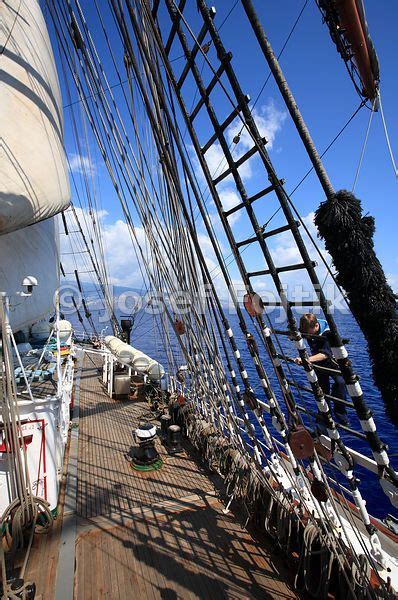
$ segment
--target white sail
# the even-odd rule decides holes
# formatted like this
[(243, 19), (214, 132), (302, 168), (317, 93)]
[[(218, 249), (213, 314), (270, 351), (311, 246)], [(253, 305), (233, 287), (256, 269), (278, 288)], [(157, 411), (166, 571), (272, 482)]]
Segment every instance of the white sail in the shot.
[[(54, 294), (59, 285), (59, 255), (57, 223), (55, 217), (20, 230), (0, 236), (0, 292), (5, 292), (10, 300), (10, 324), (14, 331), (22, 329), (47, 316), (49, 312), (54, 312), (53, 300)], [(21, 296), (20, 292), (24, 291), (21, 285), (23, 278), (31, 275), (37, 279), (38, 285), (33, 288), (32, 296), (27, 297)]]
[(19, 229), (50, 217), (67, 207), (70, 197), (68, 176), (63, 145), (63, 122), (61, 97), (54, 59), (45, 23), (37, 0), (9, 0), (0, 3), (0, 210), (0, 235)]

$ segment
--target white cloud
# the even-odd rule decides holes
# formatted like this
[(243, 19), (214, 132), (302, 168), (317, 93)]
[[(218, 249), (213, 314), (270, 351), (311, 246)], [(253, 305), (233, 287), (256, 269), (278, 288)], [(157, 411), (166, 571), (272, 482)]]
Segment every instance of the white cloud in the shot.
[[(241, 203), (241, 199), (239, 195), (232, 189), (228, 188), (221, 191), (220, 194), (220, 199), (224, 209), (226, 211), (232, 208)], [(228, 220), (231, 226), (236, 223), (240, 216), (240, 212), (238, 211), (229, 216)]]
[[(133, 246), (129, 229), (126, 223), (120, 219), (108, 224), (105, 220), (108, 214), (106, 211), (99, 211), (91, 215), (87, 211), (80, 208), (75, 208), (76, 214), (87, 241), (95, 250), (97, 256), (102, 257), (93, 225), (93, 221), (99, 225), (98, 229), (101, 233), (104, 250), (106, 265), (111, 283), (115, 285), (130, 287), (141, 286), (142, 278), (138, 261)], [(97, 283), (96, 276), (92, 271), (93, 267), (80, 234), (71, 233), (77, 230), (77, 225), (72, 210), (66, 211), (69, 235), (63, 234), (64, 228), (60, 218), (61, 260), (65, 273), (72, 273), (77, 268), (80, 280), (84, 282)], [(141, 246), (145, 248), (145, 233), (143, 229), (135, 226), (134, 230)], [(66, 279), (73, 280), (73, 275), (67, 275)]]
[(212, 178), (214, 179), (220, 175), (228, 166), (221, 147), (219, 143), (215, 142), (208, 150), (205, 155), (205, 159), (210, 172)]
[(86, 173), (92, 176), (96, 173), (96, 167), (94, 163), (89, 156), (85, 155), (81, 155), (73, 153), (69, 155), (69, 168), (72, 173), (82, 174)]
[[(287, 116), (287, 112), (279, 110), (276, 106), (273, 99), (269, 99), (267, 103), (257, 108), (252, 109), (252, 114), (257, 125), (260, 135), (267, 139), (267, 150), (272, 149), (278, 131), (280, 131)], [(231, 143), (236, 135), (240, 134), (240, 140), (237, 145), (242, 149), (241, 154), (250, 149), (254, 144), (252, 137), (245, 127), (242, 130), (242, 123), (241, 119), (237, 118), (228, 130), (228, 140)]]
[[(261, 136), (267, 138), (267, 150), (271, 150), (278, 132), (280, 131), (287, 116), (286, 112), (278, 109), (275, 104), (274, 100), (270, 98), (267, 103), (252, 109), (252, 112)], [(250, 149), (255, 144), (245, 126), (242, 130), (242, 120), (238, 117), (228, 128), (225, 135), (234, 160), (238, 159)], [(212, 177), (214, 179), (227, 169), (228, 165), (219, 142), (215, 142), (208, 150), (205, 154), (205, 159)], [(243, 180), (247, 180), (253, 177), (252, 163), (255, 156), (244, 163), (239, 169), (240, 176)], [(203, 182), (204, 178), (195, 156), (194, 161), (200, 180)], [(219, 186), (229, 185), (233, 180), (232, 176), (228, 176)], [(232, 140), (239, 134), (239, 141), (236, 145)]]
[[(270, 249), (272, 257), (277, 267), (299, 264), (303, 262), (302, 258), (292, 234), (288, 231), (278, 235)], [(320, 256), (309, 237), (303, 228), (301, 228), (301, 235), (310, 258), (318, 265), (316, 269), (317, 275), (327, 297), (333, 299), (337, 299), (337, 291), (330, 276), (327, 276), (327, 270)], [(304, 269), (282, 273), (280, 275), (282, 280), (288, 287), (288, 297), (290, 289), (291, 294), (295, 295), (299, 294), (301, 289), (306, 294), (312, 294), (312, 285)], [(329, 254), (325, 249), (323, 244), (317, 237), (317, 231), (314, 221), (314, 212), (311, 212), (302, 218), (302, 219), (312, 237), (316, 243), (321, 254), (333, 271), (332, 261)]]
[[(94, 220), (99, 223), (110, 284), (130, 288), (141, 288), (143, 281), (143, 272), (146, 280), (144, 261), (138, 252), (138, 259), (134, 249), (134, 236), (130, 235), (129, 227), (123, 220), (119, 219), (113, 222), (107, 222), (106, 217), (110, 217), (104, 210), (93, 215)], [(92, 270), (90, 259), (87, 253), (80, 254), (85, 249), (80, 235), (70, 233), (69, 237), (61, 234), (61, 261), (65, 272), (70, 274), (65, 277), (73, 283), (74, 279), (73, 272), (77, 267), (80, 280), (86, 283), (97, 283), (95, 274), (86, 272)], [(199, 233), (197, 238), (209, 270), (214, 275), (219, 272), (219, 266), (210, 240), (207, 234)], [(100, 256), (99, 250), (93, 230), (91, 217), (88, 212), (79, 208), (75, 208), (80, 223), (87, 240), (94, 240), (94, 245), (98, 256)], [(143, 227), (135, 227), (134, 232), (147, 260), (151, 266), (151, 254), (147, 249), (147, 238)], [(66, 213), (69, 232), (75, 231), (77, 227), (72, 213), (70, 209)], [(171, 278), (173, 278), (173, 272), (163, 252), (162, 255)], [(61, 232), (65, 231), (61, 219), (59, 219)], [(226, 250), (220, 242), (220, 251), (225, 254)], [(218, 278), (221, 289), (222, 278)], [(166, 289), (169, 284), (165, 282)], [(199, 264), (197, 269), (200, 274)]]
[[(218, 262), (211, 242), (207, 234), (199, 233), (198, 238), (199, 244), (205, 260), (207, 266), (210, 272), (218, 270)], [(220, 243), (220, 248), (221, 252), (225, 252), (223, 247)]]
[[(276, 239), (276, 244), (272, 249), (271, 253), (277, 265), (280, 266), (294, 263), (295, 262), (302, 262), (302, 259), (291, 231), (288, 231), (278, 235)], [(302, 219), (312, 237), (316, 242), (317, 238), (317, 230), (314, 222), (315, 212), (311, 212)], [(314, 259), (319, 256), (310, 239), (303, 228), (301, 234), (310, 257)], [(318, 240), (317, 245), (321, 252), (325, 258), (330, 257), (324, 248), (322, 243)]]

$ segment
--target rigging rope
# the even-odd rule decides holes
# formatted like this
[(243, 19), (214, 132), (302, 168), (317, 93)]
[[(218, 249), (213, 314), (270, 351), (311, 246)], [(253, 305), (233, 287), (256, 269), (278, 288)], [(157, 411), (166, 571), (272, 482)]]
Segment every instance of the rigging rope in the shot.
[(391, 144), (388, 132), (388, 130), (384, 114), (381, 97), (381, 93), (379, 88), (378, 92), (377, 99), (378, 106), (380, 107), (380, 111), (387, 145), (390, 157), (394, 172), (396, 177), (398, 177), (398, 171)]
[(352, 188), (352, 193), (354, 193), (356, 185), (359, 175), (361, 167), (367, 144), (369, 134), (374, 113), (376, 109), (377, 97), (376, 97), (373, 102), (369, 118), (365, 138), (361, 150), (361, 152)]

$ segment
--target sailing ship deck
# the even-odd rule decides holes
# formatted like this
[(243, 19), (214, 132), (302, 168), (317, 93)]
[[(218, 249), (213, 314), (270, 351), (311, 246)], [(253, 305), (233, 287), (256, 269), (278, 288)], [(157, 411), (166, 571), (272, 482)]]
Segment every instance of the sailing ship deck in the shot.
[[(73, 453), (77, 453), (77, 492), (74, 500), (76, 505), (75, 530), (70, 521), (71, 512), (67, 496), (62, 534), (59, 520), (48, 540), (43, 536), (35, 540), (26, 578), (37, 583), (37, 598), (48, 599), (67, 597), (67, 589), (73, 589), (75, 599), (107, 598), (122, 599), (138, 596), (145, 598), (297, 598), (287, 582), (287, 571), (264, 541), (259, 541), (244, 529), (233, 514), (224, 514), (214, 489), (215, 477), (203, 468), (187, 446), (184, 453), (170, 457), (159, 443), (164, 465), (159, 471), (139, 475), (132, 470), (126, 456), (132, 443), (132, 430), (149, 416), (148, 405), (142, 402), (120, 401), (108, 398), (100, 382), (98, 357), (85, 354), (80, 377), (80, 410), (76, 451), (72, 442), (69, 461), (73, 463)], [(75, 571), (69, 572), (62, 563), (67, 552), (72, 554)], [(68, 527), (73, 531), (72, 542), (68, 541)], [(50, 569), (43, 569), (43, 564), (50, 565)]]

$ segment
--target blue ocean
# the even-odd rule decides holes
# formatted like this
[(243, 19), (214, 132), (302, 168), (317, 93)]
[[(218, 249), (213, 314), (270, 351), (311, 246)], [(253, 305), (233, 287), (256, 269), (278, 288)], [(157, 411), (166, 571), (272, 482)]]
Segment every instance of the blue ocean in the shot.
[[(338, 312), (334, 316), (342, 338), (350, 339), (347, 348), (355, 370), (359, 376), (365, 399), (373, 413), (379, 436), (388, 447), (388, 453), (393, 467), (398, 470), (398, 442), (397, 427), (393, 425), (386, 414), (384, 403), (372, 380), (371, 369), (366, 343), (362, 333), (352, 315)], [(131, 338), (132, 345), (164, 364), (166, 371), (174, 372), (169, 367), (159, 318), (142, 309), (134, 315), (134, 323)], [(359, 481), (359, 489), (366, 500), (369, 514), (382, 519), (389, 513), (398, 516), (398, 512), (391, 504), (378, 483), (377, 476), (356, 465), (354, 472)], [(244, 341), (236, 314), (229, 314), (228, 317), (236, 339), (253, 388), (258, 398), (266, 402), (258, 377)], [(283, 411), (287, 415), (286, 409), (274, 371), (265, 349), (257, 337), (258, 346), (263, 363)], [(366, 439), (359, 438), (349, 432), (340, 429), (341, 436), (346, 445), (370, 457), (371, 452)], [(316, 413), (315, 399), (309, 392), (294, 390), (296, 402)], [(98, 333), (102, 332), (106, 335), (112, 334), (110, 324), (104, 319), (104, 311), (93, 311), (92, 315)], [(303, 368), (290, 364), (290, 374), (285, 364), (289, 379), (308, 387)], [(293, 343), (286, 336), (277, 336), (284, 355), (294, 358), (296, 353)], [(360, 423), (353, 408), (348, 408), (350, 429), (361, 433)], [(183, 365), (185, 361), (177, 340), (171, 339), (172, 348), (177, 364)], [(327, 468), (328, 474), (343, 486), (348, 487), (346, 479), (335, 469)], [(304, 416), (304, 422), (310, 430), (315, 428), (315, 419)], [(82, 326), (76, 321), (75, 316), (67, 315), (73, 321), (77, 330), (82, 330)], [(286, 324), (278, 320), (275, 326), (279, 329), (286, 329)], [(266, 421), (272, 433), (275, 432), (266, 413)], [(336, 489), (341, 492), (340, 486), (336, 483)], [(347, 500), (353, 499), (346, 493)], [(271, 314), (271, 322), (276, 320)]]

